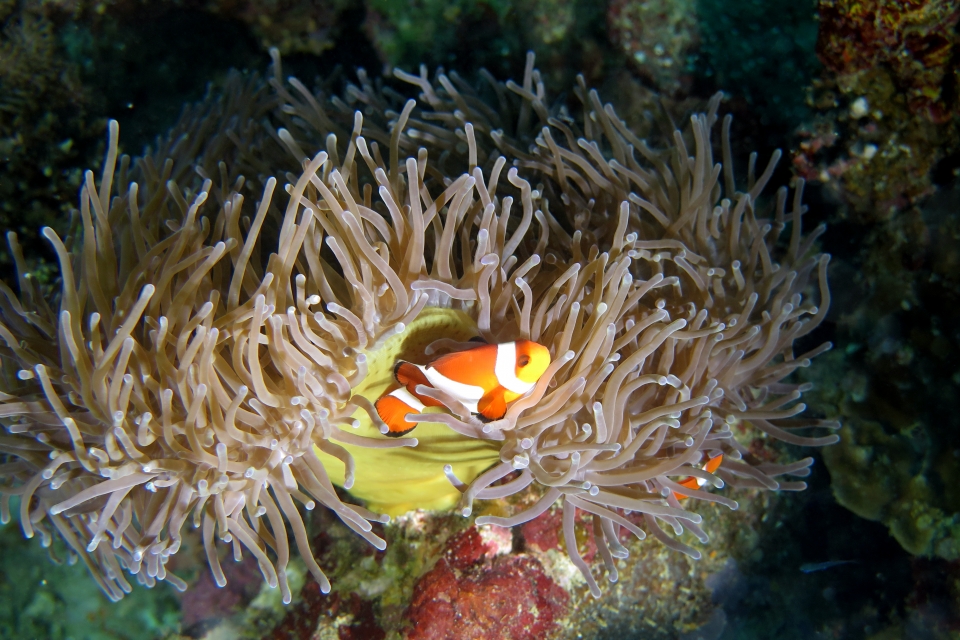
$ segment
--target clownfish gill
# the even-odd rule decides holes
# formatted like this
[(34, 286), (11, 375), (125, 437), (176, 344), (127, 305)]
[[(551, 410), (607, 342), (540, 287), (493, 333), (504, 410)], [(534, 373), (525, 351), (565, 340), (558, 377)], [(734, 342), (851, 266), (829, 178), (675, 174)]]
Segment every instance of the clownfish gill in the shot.
[(482, 421), (492, 421), (503, 417), (509, 404), (532, 390), (551, 362), (550, 354), (546, 347), (530, 340), (520, 340), (498, 344), (482, 344), (466, 350), (443, 355), (425, 365), (419, 365), (400, 360), (394, 365), (394, 377), (399, 385), (381, 396), (375, 404), (378, 415), (388, 427), (387, 436), (398, 437), (409, 433), (417, 424), (406, 419), (407, 414), (422, 412), (425, 407), (443, 407), (442, 403), (434, 398), (416, 392), (420, 385), (444, 392), (459, 401)]

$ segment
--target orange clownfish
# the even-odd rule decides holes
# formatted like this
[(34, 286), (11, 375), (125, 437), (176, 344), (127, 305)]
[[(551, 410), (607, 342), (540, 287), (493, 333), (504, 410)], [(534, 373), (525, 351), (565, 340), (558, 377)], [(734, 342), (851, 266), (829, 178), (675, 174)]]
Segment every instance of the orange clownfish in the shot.
[[(691, 490), (697, 490), (707, 482), (706, 480), (692, 476), (688, 476), (677, 484)], [(709, 473), (714, 473), (719, 467), (723, 458), (723, 454), (719, 454), (714, 457), (707, 460), (708, 461), (701, 468)], [(687, 497), (676, 492), (672, 493), (679, 501)]]
[(396, 437), (407, 433), (417, 425), (404, 417), (410, 413), (418, 413), (428, 406), (443, 406), (433, 398), (416, 393), (416, 386), (421, 385), (442, 391), (459, 400), (469, 411), (485, 421), (497, 420), (504, 416), (508, 404), (532, 390), (551, 362), (549, 351), (543, 346), (528, 339), (500, 344), (483, 344), (467, 350), (444, 355), (425, 365), (417, 365), (404, 361), (397, 361), (394, 371), (395, 378), (401, 386), (388, 392), (376, 402), (377, 413), (389, 429), (386, 435)]

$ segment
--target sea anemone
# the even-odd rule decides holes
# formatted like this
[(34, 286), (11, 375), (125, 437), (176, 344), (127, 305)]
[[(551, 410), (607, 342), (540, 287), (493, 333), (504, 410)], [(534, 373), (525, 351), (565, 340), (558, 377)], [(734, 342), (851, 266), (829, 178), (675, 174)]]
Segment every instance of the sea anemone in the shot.
[[(783, 381), (829, 345), (795, 356), (792, 344), (822, 321), (828, 305), (827, 256), (815, 254), (816, 233), (801, 235), (803, 181), (766, 202), (761, 195), (780, 156), (777, 152), (758, 178), (751, 155), (746, 187), (738, 189), (731, 158), (728, 115), (719, 129), (722, 165), (712, 158), (719, 96), (662, 150), (652, 149), (580, 82), (581, 118), (549, 107), (531, 55), (522, 84), (487, 81), (488, 99), (454, 75), (395, 74), (420, 90), (419, 103), (361, 76), (340, 99), (282, 78), (276, 55), (268, 89), (256, 78), (233, 77), (223, 97), (188, 111), (171, 137), (136, 163), (118, 155), (118, 126), (113, 122), (100, 185), (88, 171), (67, 239), (43, 230), (59, 257), (62, 291), (50, 302), (28, 270), (14, 234), (8, 236), (19, 274), (19, 295), (3, 284), (0, 297), (2, 360), (0, 506), (6, 523), (11, 495), (18, 495), (23, 534), (39, 533), (47, 546), (57, 531), (113, 600), (130, 591), (124, 570), (149, 587), (159, 579), (186, 586), (164, 566), (180, 546), (185, 521), (199, 528), (213, 576), (223, 586), (217, 541), (254, 555), (268, 585), (280, 587), (288, 603), (289, 534), (324, 592), (331, 587), (311, 553), (300, 509), (324, 505), (377, 548), (384, 548), (370, 524), (411, 508), (455, 508), (470, 517), (476, 500), (509, 498), (516, 514), (478, 516), (476, 523), (512, 527), (561, 504), (567, 551), (596, 596), (600, 592), (574, 536), (577, 509), (591, 516), (608, 578), (615, 581), (621, 527), (698, 558), (699, 552), (677, 539), (685, 528), (707, 541), (685, 497), (737, 507), (728, 497), (680, 482), (690, 476), (704, 485), (798, 490), (804, 483), (776, 478), (806, 475), (812, 459), (783, 464), (757, 461), (737, 438), (747, 427), (795, 445), (828, 445), (836, 437), (801, 435), (800, 430), (837, 424), (800, 417), (803, 386)], [(425, 362), (436, 354), (468, 348), (476, 336), (492, 344), (527, 338), (548, 347), (553, 361), (531, 393), (510, 404), (503, 419), (483, 423), (450, 394), (423, 388), (445, 407), (409, 417), (419, 425), (407, 438), (387, 438), (373, 404), (388, 388), (397, 359)], [(334, 484), (366, 503), (366, 507), (342, 501)], [(722, 454), (722, 465), (712, 474), (702, 464)], [(253, 207), (243, 195), (254, 183), (259, 200)]]

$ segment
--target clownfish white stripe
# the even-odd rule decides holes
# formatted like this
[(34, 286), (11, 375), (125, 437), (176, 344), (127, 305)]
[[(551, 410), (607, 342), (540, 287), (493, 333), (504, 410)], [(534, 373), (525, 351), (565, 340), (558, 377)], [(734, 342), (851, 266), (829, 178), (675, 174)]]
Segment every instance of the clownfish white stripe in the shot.
[(497, 344), (497, 351), (495, 367), (495, 373), (498, 383), (507, 390), (522, 395), (530, 391), (536, 384), (521, 380), (516, 376), (517, 358), (517, 351), (515, 342)]
[(387, 394), (396, 398), (418, 412), (422, 412), (425, 408), (425, 405), (415, 396), (404, 387), (400, 387)]
[(465, 384), (451, 379), (432, 367), (416, 365), (423, 373), (432, 386), (449, 394), (461, 400), (466, 406), (470, 407), (471, 403), (475, 407), (477, 402), (484, 396), (485, 390), (480, 386)]

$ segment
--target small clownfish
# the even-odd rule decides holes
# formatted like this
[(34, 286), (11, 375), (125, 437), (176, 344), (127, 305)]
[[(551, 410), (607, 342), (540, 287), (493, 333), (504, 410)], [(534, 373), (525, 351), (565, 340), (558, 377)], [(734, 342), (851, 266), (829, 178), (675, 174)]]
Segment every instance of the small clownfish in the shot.
[(467, 350), (444, 355), (425, 365), (417, 365), (401, 360), (395, 364), (394, 375), (400, 386), (387, 393), (376, 402), (377, 413), (389, 429), (386, 435), (393, 437), (404, 435), (417, 425), (406, 420), (406, 414), (421, 412), (426, 406), (443, 407), (442, 403), (430, 397), (416, 393), (416, 386), (421, 385), (442, 391), (457, 399), (471, 412), (484, 421), (498, 420), (504, 416), (508, 404), (532, 390), (551, 362), (549, 351), (543, 346), (528, 339), (500, 344), (483, 344)]
[[(679, 484), (687, 489), (696, 490), (703, 486), (707, 481), (703, 479), (692, 476), (688, 476), (677, 484)], [(709, 473), (714, 473), (720, 467), (723, 457), (722, 453), (709, 459), (701, 468)], [(681, 501), (687, 497), (676, 492), (673, 492), (674, 497)]]

